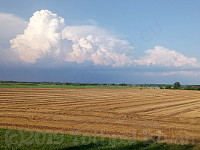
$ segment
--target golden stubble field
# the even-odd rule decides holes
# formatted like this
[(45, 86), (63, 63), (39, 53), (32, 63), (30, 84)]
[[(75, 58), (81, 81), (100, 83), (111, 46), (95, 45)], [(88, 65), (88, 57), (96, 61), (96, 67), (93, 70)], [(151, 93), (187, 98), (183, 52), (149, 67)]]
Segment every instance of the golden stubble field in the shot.
[(137, 89), (56, 89), (16, 88), (2, 88), (0, 91), (0, 128), (21, 129), (38, 131), (59, 132), (74, 134), (93, 135), (118, 138), (122, 138), (142, 140), (152, 139), (165, 142), (200, 144), (200, 91), (171, 90)]

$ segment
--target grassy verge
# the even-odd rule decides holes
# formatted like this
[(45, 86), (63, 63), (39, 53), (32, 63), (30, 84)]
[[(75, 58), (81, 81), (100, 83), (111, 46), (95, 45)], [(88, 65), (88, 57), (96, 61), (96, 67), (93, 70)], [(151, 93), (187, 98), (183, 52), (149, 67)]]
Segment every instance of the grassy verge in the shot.
[(0, 149), (3, 150), (15, 149), (16, 150), (39, 150), (37, 149), (44, 150), (78, 150), (76, 149), (85, 150), (135, 150), (133, 149), (142, 150), (161, 150), (159, 149), (166, 150), (200, 150), (200, 147), (191, 145), (181, 145), (161, 143), (156, 143), (152, 141), (140, 141), (126, 140), (109, 138), (97, 137), (88, 136), (74, 135), (55, 133), (48, 133), (28, 131), (19, 130), (1, 129), (0, 130)]

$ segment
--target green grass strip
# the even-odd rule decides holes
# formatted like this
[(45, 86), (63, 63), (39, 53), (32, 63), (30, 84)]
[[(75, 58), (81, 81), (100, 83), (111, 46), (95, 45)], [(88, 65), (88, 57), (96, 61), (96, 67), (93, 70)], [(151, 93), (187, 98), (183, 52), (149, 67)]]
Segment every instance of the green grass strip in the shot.
[[(0, 84), (0, 88), (58, 88), (75, 89), (137, 89), (141, 88), (137, 86), (125, 86), (109, 85), (81, 85), (83, 86), (79, 85), (51, 85), (35, 84)], [(141, 87), (143, 88), (148, 88), (146, 87)]]
[(200, 150), (200, 147), (192, 145), (182, 145), (174, 144), (158, 143), (151, 141), (139, 141), (119, 139), (90, 136), (73, 135), (57, 133), (53, 133), (37, 132), (20, 130), (0, 129), (0, 149), (3, 150), (80, 150), (135, 150), (189, 150)]

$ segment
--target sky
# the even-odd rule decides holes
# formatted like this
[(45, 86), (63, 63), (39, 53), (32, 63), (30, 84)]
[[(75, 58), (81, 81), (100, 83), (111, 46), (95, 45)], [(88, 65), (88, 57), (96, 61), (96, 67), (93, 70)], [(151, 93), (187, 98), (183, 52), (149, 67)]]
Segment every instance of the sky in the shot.
[(0, 0), (0, 80), (29, 81), (43, 82), (41, 81), (61, 82), (101, 83), (160, 84), (172, 84), (177, 81), (183, 84), (200, 84), (200, 43), (200, 0), (194, 0), (127, 0), (122, 1), (110, 0), (28, 0)]

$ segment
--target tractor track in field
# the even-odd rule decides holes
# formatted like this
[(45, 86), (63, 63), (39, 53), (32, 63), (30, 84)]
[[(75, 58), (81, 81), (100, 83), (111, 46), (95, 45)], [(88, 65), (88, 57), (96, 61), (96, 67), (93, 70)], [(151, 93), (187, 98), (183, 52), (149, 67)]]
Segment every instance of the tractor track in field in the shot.
[[(91, 135), (96, 135), (112, 137), (126, 138), (147, 140), (152, 138), (152, 136), (161, 136), (163, 142), (175, 142), (179, 143), (184, 140), (188, 141), (190, 143), (200, 144), (200, 113), (193, 116), (185, 115), (184, 117), (178, 116), (193, 111), (198, 111), (200, 107), (200, 91), (166, 90), (155, 90), (145, 89), (141, 90), (137, 89), (52, 89), (22, 88), (2, 88), (0, 92), (0, 127), (17, 129), (38, 130), (46, 131), (48, 130), (57, 131), (59, 130), (64, 133), (69, 133)], [(144, 134), (148, 129), (149, 131), (148, 136)], [(132, 130), (136, 132), (135, 136), (132, 134)]]
[[(42, 117), (35, 117), (20, 116), (4, 115), (0, 115), (0, 118), (4, 118), (8, 117), (9, 118), (20, 119), (18, 118), (27, 120), (31, 122), (36, 122), (39, 120), (44, 122), (48, 121), (49, 122), (71, 123), (72, 124), (85, 124), (102, 125), (116, 126), (127, 127), (133, 127), (131, 128), (138, 127), (146, 127), (154, 129), (158, 129), (161, 128), (165, 130), (183, 130), (188, 132), (192, 132), (199, 133), (200, 135), (200, 130), (199, 132), (200, 127), (199, 124), (192, 124), (194, 128), (196, 126), (197, 129), (188, 129), (188, 125), (190, 127), (192, 126), (188, 124), (184, 124), (186, 127), (185, 128), (181, 127), (173, 127), (176, 125), (181, 126), (183, 125), (183, 122), (181, 125), (179, 122), (179, 124), (172, 122), (165, 122), (165, 125), (161, 124), (159, 126), (159, 121), (155, 121), (154, 119), (154, 124), (147, 124), (143, 125), (139, 124), (143, 121), (140, 120), (137, 120), (133, 122), (123, 122), (119, 123), (118, 120), (113, 120), (113, 122), (109, 122), (109, 120), (93, 120), (93, 121), (86, 119), (77, 119), (79, 120), (73, 118), (71, 119), (54, 119), (53, 117), (49, 117), (47, 116), (40, 118)], [(154, 125), (156, 122), (157, 126)], [(166, 126), (167, 123), (168, 126)], [(76, 115), (75, 117), (77, 117)], [(115, 123), (116, 122), (118, 123)]]
[[(65, 112), (55, 111), (55, 110), (47, 112), (48, 111), (37, 111), (23, 110), (17, 109), (19, 110), (13, 109), (4, 109), (3, 112), (0, 108), (0, 112), (19, 113), (30, 113), (38, 115), (42, 114), (43, 115), (49, 115), (53, 116), (56, 115), (71, 116), (75, 116), (92, 117), (96, 117), (102, 119), (102, 118), (111, 119), (115, 119), (119, 118), (121, 120), (125, 120), (128, 118), (133, 120), (134, 118), (134, 121), (140, 120), (143, 121), (148, 121), (146, 120), (152, 121), (156, 121), (166, 123), (170, 123), (185, 124), (196, 125), (200, 125), (200, 118), (196, 118), (197, 122), (188, 122), (181, 120), (183, 121), (178, 120), (177, 116), (172, 118), (176, 120), (172, 120), (174, 121), (169, 120), (168, 121), (169, 117), (165, 117), (167, 118), (163, 120), (162, 117), (155, 116), (149, 115), (133, 114), (135, 115), (131, 116), (128, 114), (124, 113), (124, 114), (112, 112), (110, 112), (94, 111), (94, 112), (82, 110), (73, 110), (75, 111), (69, 110), (71, 111)], [(95, 115), (95, 113), (97, 113), (100, 115)], [(189, 118), (185, 118), (183, 119), (187, 119)]]

